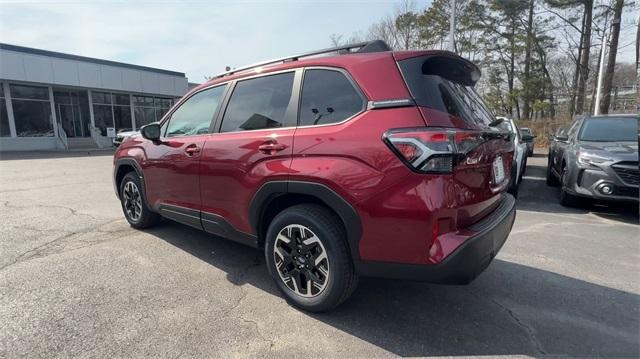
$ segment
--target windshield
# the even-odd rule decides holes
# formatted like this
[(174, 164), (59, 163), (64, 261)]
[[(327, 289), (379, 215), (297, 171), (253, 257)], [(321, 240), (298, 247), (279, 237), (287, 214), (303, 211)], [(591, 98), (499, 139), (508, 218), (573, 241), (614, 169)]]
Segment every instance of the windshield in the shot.
[(638, 131), (638, 119), (629, 117), (630, 118), (622, 118), (609, 117), (605, 118), (590, 118), (585, 120), (580, 131), (579, 140), (584, 141), (610, 142), (619, 141), (637, 141)]
[(507, 120), (505, 120), (503, 121), (497, 125), (497, 128), (507, 132), (514, 132), (512, 129), (510, 122)]

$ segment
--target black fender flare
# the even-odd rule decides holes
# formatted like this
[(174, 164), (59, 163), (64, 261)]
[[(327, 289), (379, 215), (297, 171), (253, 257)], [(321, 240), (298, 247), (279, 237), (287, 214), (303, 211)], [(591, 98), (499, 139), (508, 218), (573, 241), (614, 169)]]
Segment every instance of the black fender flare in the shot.
[(142, 190), (144, 194), (143, 198), (146, 203), (146, 185), (142, 168), (136, 160), (132, 158), (121, 158), (117, 159), (114, 165), (113, 178), (113, 183), (117, 198), (120, 196), (117, 180), (117, 176), (121, 167), (125, 165), (133, 167), (135, 171), (139, 177), (142, 185)]
[(249, 206), (249, 219), (254, 233), (259, 234), (260, 222), (265, 210), (273, 200), (282, 195), (289, 194), (302, 194), (314, 197), (321, 201), (338, 214), (345, 226), (348, 243), (352, 257), (356, 260), (360, 258), (359, 251), (359, 242), (362, 235), (362, 226), (360, 218), (357, 212), (351, 204), (336, 192), (326, 185), (314, 182), (300, 181), (271, 181), (263, 184), (255, 194)]

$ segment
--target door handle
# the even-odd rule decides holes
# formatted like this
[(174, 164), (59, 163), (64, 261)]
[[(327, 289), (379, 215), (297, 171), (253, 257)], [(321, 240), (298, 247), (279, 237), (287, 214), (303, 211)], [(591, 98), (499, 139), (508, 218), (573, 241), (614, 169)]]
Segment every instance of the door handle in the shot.
[(267, 141), (259, 146), (258, 149), (262, 152), (266, 154), (271, 154), (271, 155), (275, 154), (275, 153), (286, 149), (287, 147), (286, 145), (278, 143), (275, 141)]
[(201, 149), (196, 145), (195, 144), (191, 144), (184, 148), (184, 150), (185, 154), (190, 157), (194, 156), (200, 153)]

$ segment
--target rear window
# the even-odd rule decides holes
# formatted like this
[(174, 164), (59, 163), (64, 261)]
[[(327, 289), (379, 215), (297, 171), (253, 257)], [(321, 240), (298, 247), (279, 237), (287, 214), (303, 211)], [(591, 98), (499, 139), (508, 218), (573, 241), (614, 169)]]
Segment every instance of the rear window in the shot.
[(429, 56), (406, 59), (399, 62), (399, 67), (407, 85), (417, 105), (434, 109), (462, 119), (468, 123), (482, 127), (486, 127), (495, 120), (495, 116), (491, 113), (473, 87), (479, 76), (479, 70), (465, 61), (449, 56)]
[(579, 140), (586, 141), (608, 142), (619, 141), (637, 141), (636, 136), (638, 136), (638, 119), (634, 118), (622, 118), (609, 117), (605, 118), (591, 118), (585, 119), (579, 134)]

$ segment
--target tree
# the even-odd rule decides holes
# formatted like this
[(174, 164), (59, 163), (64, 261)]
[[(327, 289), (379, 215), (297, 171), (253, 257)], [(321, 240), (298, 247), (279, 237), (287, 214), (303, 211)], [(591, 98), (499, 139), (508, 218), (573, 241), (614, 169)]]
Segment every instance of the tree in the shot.
[(621, 17), (624, 4), (624, 0), (616, 0), (614, 8), (614, 18), (611, 27), (609, 50), (608, 60), (603, 85), (603, 96), (600, 105), (600, 112), (603, 114), (607, 114), (609, 109), (611, 96), (612, 85), (617, 53), (618, 43), (621, 24)]
[(534, 32), (533, 28), (534, 12), (534, 0), (529, 0), (528, 18), (526, 26), (526, 43), (524, 64), (523, 95), (523, 116), (526, 118), (530, 118), (530, 108), (532, 87), (530, 69), (531, 71), (531, 57), (534, 45), (533, 46), (534, 38), (533, 40)]
[(577, 30), (580, 34), (580, 38), (573, 83), (575, 90), (571, 95), (570, 109), (570, 116), (576, 113), (581, 114), (584, 112), (584, 106), (586, 95), (586, 87), (589, 76), (589, 67), (591, 44), (591, 34), (593, 18), (593, 0), (545, 0), (551, 7), (557, 9), (571, 9), (577, 6), (582, 6), (583, 8), (581, 28), (577, 28), (574, 24), (574, 19), (560, 16), (557, 12), (552, 12), (569, 26)]

